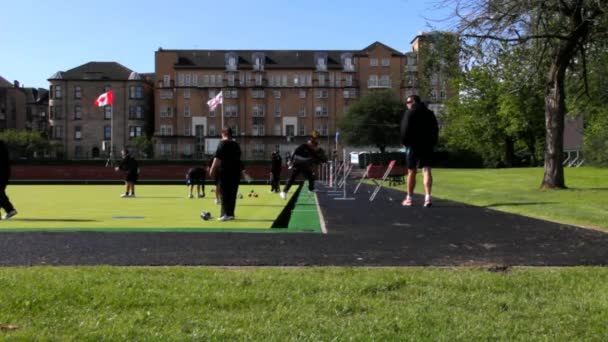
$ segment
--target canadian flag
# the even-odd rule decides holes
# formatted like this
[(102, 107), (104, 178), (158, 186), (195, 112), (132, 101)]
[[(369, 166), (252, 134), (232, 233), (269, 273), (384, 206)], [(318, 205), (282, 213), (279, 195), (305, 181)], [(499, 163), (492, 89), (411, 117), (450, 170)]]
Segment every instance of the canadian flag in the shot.
[(223, 93), (221, 90), (214, 98), (208, 101), (207, 102), (208, 105), (210, 110), (214, 110), (216, 107), (218, 105), (223, 103)]
[(114, 91), (110, 90), (100, 95), (94, 102), (94, 104), (98, 107), (102, 107), (113, 104), (113, 92)]

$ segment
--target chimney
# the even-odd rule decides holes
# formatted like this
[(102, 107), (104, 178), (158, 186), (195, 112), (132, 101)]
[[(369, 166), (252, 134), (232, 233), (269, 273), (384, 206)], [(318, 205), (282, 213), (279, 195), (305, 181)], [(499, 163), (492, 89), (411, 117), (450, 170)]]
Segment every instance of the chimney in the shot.
[(14, 82), (14, 86), (15, 88), (19, 88), (20, 86), (19, 81), (15, 80)]

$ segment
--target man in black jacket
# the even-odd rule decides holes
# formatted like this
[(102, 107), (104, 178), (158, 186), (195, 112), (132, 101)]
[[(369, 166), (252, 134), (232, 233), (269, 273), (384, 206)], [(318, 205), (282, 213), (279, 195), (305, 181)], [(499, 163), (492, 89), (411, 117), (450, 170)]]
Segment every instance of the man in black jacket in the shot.
[(279, 183), (280, 181), (280, 176), (282, 168), (282, 159), (278, 148), (273, 152), (271, 158), (271, 192), (280, 192), (280, 187)]
[(291, 158), (292, 166), (290, 176), (284, 188), (283, 192), (279, 193), (282, 199), (286, 199), (286, 194), (301, 172), (308, 181), (309, 187), (309, 191), (314, 191), (314, 180), (313, 165), (328, 161), (320, 152), (318, 146), (318, 142), (315, 138), (311, 138), (305, 143), (297, 147)]
[(418, 166), (423, 169), (425, 196), (424, 206), (429, 208), (432, 204), (431, 199), (432, 182), (433, 182), (431, 169), (433, 158), (433, 149), (438, 140), (438, 124), (434, 113), (425, 106), (418, 95), (412, 95), (407, 98), (406, 103), (408, 110), (403, 117), (401, 123), (401, 139), (406, 151), (406, 159), (408, 171), (407, 182), (407, 197), (403, 200), (402, 205), (407, 206), (412, 206), (412, 198), (416, 182), (416, 174)]
[(9, 152), (7, 147), (4, 141), (0, 140), (0, 207), (4, 209), (5, 213), (2, 217), (2, 219), (8, 219), (17, 214), (17, 212), (10, 201), (6, 194), (6, 189), (11, 173), (11, 168), (10, 163)]
[(139, 175), (139, 169), (138, 164), (134, 157), (129, 153), (128, 149), (124, 148), (121, 151), (122, 158), (123, 158), (119, 166), (115, 167), (115, 171), (123, 170), (126, 174), (125, 181), (125, 193), (120, 196), (124, 198), (132, 197), (136, 197), (135, 192), (135, 183), (137, 182)]
[(221, 215), (217, 221), (229, 221), (235, 219), (235, 212), (236, 200), (241, 174), (243, 171), (243, 165), (241, 159), (241, 150), (239, 145), (236, 141), (232, 140), (233, 133), (231, 128), (227, 127), (222, 130), (221, 134), (222, 138), (215, 154), (209, 174), (211, 178), (218, 176), (218, 189), (221, 193)]

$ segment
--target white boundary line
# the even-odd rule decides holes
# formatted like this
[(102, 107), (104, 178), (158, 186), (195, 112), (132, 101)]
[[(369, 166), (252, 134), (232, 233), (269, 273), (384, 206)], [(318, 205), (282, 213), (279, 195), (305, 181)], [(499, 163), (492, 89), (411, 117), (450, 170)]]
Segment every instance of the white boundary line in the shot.
[(318, 194), (315, 192), (314, 191), (315, 198), (315, 202), (320, 223), (321, 229), (323, 234), (327, 234), (328, 233), (326, 227), (324, 218), (321, 210), (319, 204), (318, 198)]

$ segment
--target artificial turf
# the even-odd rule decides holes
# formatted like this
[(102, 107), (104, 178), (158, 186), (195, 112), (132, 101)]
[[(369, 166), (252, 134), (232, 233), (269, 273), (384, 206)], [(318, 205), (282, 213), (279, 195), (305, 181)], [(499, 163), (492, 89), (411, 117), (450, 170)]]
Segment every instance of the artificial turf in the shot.
[[(137, 185), (135, 198), (120, 198), (123, 188), (119, 185), (10, 185), (6, 191), (19, 213), (9, 220), (0, 220), (0, 231), (69, 231), (73, 230), (94, 231), (264, 231), (270, 231), (273, 224), (288, 202), (280, 198), (278, 194), (270, 193), (267, 185), (241, 185), (239, 190), (243, 195), (243, 199), (238, 199), (235, 212), (236, 221), (219, 222), (215, 219), (220, 216), (220, 206), (214, 203), (215, 194), (210, 186), (206, 186), (206, 197), (189, 199), (186, 185)], [(201, 211), (209, 211), (213, 219), (206, 221), (201, 219), (200, 215)], [(249, 196), (253, 192), (259, 196)]]

